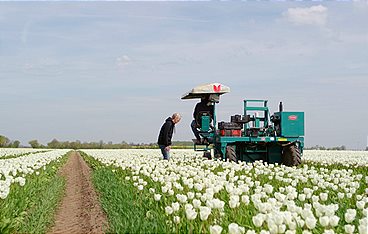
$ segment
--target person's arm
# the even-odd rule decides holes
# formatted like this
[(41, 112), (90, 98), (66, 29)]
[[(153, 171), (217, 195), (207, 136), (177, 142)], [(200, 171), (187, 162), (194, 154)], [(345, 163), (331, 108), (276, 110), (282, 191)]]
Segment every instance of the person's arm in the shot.
[(172, 140), (173, 130), (173, 125), (172, 127), (173, 124), (169, 126), (169, 130), (167, 135), (168, 137), (168, 146), (171, 146), (172, 143), (171, 138)]

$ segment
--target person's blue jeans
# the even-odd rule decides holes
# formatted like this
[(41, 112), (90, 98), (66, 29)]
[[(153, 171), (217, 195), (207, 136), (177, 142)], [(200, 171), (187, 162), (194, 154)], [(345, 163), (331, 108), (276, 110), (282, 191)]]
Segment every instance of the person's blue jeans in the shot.
[(159, 147), (163, 156), (164, 161), (165, 160), (169, 160), (170, 156), (170, 155), (169, 151), (165, 149), (167, 147), (164, 145), (159, 145)]

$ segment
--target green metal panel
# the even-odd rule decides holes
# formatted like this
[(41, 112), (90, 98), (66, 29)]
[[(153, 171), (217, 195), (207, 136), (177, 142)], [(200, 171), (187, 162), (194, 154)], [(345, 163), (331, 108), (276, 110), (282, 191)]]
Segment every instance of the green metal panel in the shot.
[(201, 131), (205, 132), (209, 131), (210, 127), (210, 123), (211, 119), (210, 121), (210, 116), (202, 116), (202, 122)]
[(268, 147), (268, 162), (271, 163), (281, 163), (282, 161), (282, 148), (279, 144), (273, 143), (269, 143), (267, 149)]
[(278, 112), (274, 114), (276, 114), (280, 116), (281, 132), (281, 136), (286, 137), (293, 137), (304, 136), (304, 112)]

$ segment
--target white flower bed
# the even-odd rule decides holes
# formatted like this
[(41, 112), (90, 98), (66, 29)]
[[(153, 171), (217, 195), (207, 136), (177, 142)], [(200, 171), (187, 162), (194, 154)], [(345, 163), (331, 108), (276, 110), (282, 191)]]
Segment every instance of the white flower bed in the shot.
[(329, 165), (338, 164), (356, 166), (368, 166), (368, 151), (337, 151), (317, 150), (306, 150), (304, 152), (302, 160), (308, 162), (317, 162), (324, 165)]
[(60, 158), (70, 150), (52, 150), (54, 151), (43, 152), (19, 157), (15, 158), (5, 159), (0, 159), (0, 198), (4, 199), (9, 195), (10, 189), (12, 183), (18, 183), (22, 186), (24, 186), (26, 181), (25, 176), (34, 172), (38, 173), (37, 170), (45, 166), (51, 162)]
[[(162, 160), (160, 150), (83, 150), (89, 155), (106, 165), (112, 165), (132, 173), (124, 179), (132, 181), (138, 190), (147, 189), (156, 201), (162, 201), (163, 197), (166, 203), (164, 209), (166, 214), (173, 223), (188, 222), (209, 222), (209, 233), (220, 233), (225, 229), (230, 233), (245, 233), (246, 228), (239, 225), (235, 219), (227, 226), (222, 226), (222, 219), (231, 213), (242, 212), (252, 208), (256, 213), (252, 217), (252, 223), (255, 229), (261, 229), (260, 233), (294, 233), (298, 230), (304, 233), (312, 233), (315, 228), (320, 228), (326, 233), (334, 233), (343, 230), (347, 233), (354, 233), (367, 234), (368, 218), (368, 176), (365, 177), (351, 169), (347, 170), (329, 169), (305, 165), (299, 168), (287, 167), (273, 164), (269, 165), (259, 162), (252, 164), (243, 162), (238, 164), (219, 161), (205, 160), (197, 156), (190, 150), (172, 150), (172, 157), (170, 161)], [(332, 151), (322, 152), (311, 152), (305, 151), (307, 161), (319, 162), (323, 156), (322, 163), (331, 165), (327, 159), (336, 160)], [(351, 155), (351, 152), (345, 152), (345, 157), (355, 158), (353, 165), (367, 166), (364, 154)], [(248, 230), (247, 233), (256, 233), (255, 230)], [(343, 208), (348, 201), (348, 209)], [(359, 163), (358, 158), (364, 161)]]
[(0, 148), (0, 158), (4, 157), (5, 156), (15, 156), (29, 153), (33, 153), (45, 151), (49, 151), (51, 149), (42, 149), (24, 148)]

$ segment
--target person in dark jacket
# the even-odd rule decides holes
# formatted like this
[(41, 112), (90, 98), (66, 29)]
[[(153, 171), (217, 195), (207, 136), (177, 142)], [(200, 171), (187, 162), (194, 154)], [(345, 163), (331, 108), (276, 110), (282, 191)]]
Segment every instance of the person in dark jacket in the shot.
[(193, 113), (193, 117), (194, 119), (191, 124), (191, 127), (194, 134), (196, 138), (197, 142), (196, 141), (197, 144), (202, 143), (201, 137), (200, 137), (198, 129), (199, 128), (201, 127), (201, 120), (199, 114), (202, 112), (209, 112), (212, 120), (213, 118), (214, 111), (214, 107), (209, 101), (209, 97), (207, 96), (201, 98), (201, 102), (197, 103)]
[(158, 139), (158, 144), (164, 159), (169, 161), (170, 154), (169, 154), (171, 147), (172, 141), (171, 141), (173, 133), (175, 126), (181, 119), (181, 117), (179, 113), (174, 113), (171, 117), (167, 118), (165, 122), (161, 127)]

